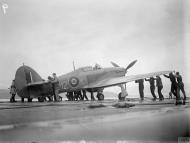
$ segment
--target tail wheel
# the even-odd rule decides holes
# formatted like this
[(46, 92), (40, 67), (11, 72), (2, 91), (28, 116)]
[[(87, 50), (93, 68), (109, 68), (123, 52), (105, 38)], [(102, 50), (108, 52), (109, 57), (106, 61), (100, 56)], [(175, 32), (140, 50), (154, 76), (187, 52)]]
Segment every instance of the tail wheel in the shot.
[(104, 100), (104, 95), (102, 93), (98, 93), (97, 96), (98, 100)]
[(120, 101), (124, 101), (125, 99), (125, 97), (122, 97), (122, 93), (121, 92), (118, 94), (118, 98)]

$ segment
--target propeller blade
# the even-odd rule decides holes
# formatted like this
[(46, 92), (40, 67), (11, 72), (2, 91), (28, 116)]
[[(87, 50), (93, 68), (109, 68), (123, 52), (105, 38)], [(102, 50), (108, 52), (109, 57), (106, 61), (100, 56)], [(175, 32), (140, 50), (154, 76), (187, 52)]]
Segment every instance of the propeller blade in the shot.
[(121, 67), (119, 65), (111, 61), (111, 64), (115, 67)]
[(126, 69), (126, 71), (134, 65), (137, 61), (138, 60), (135, 60), (129, 64)]

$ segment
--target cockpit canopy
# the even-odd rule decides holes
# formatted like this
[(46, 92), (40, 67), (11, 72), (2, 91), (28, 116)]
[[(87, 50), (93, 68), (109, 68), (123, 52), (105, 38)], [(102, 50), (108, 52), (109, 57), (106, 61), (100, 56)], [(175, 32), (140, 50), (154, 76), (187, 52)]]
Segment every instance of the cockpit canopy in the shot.
[(95, 66), (94, 67), (90, 66), (82, 67), (78, 69), (84, 72), (96, 70), (102, 69), (102, 68), (99, 64), (95, 64)]
[(93, 67), (91, 66), (85, 66), (87, 67), (82, 67), (78, 69), (85, 72), (89, 71), (92, 71), (93, 69)]

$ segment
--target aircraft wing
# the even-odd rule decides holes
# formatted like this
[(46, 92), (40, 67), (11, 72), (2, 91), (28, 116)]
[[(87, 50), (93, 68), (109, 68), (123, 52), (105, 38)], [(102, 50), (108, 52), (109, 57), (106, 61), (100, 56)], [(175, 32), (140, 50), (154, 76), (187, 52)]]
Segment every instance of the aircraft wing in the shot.
[(99, 81), (95, 83), (89, 84), (90, 85), (83, 87), (86, 88), (103, 88), (112, 86), (116, 86), (117, 85), (126, 83), (141, 79), (143, 79), (156, 76), (159, 75), (167, 74), (173, 71), (159, 71), (161, 72), (156, 72), (144, 74), (135, 75), (120, 77), (111, 78)]

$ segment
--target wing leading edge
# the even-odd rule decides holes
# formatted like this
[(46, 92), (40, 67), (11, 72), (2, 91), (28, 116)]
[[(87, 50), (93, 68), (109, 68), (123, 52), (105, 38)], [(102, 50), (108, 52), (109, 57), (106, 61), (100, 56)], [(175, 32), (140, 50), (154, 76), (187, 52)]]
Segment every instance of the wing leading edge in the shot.
[(89, 84), (90, 85), (83, 87), (86, 88), (103, 88), (112, 86), (116, 86), (117, 85), (126, 83), (141, 79), (143, 79), (156, 76), (170, 73), (171, 72), (173, 71), (159, 71), (161, 72), (156, 72), (144, 74), (134, 75), (121, 77), (111, 78), (103, 80), (100, 81), (95, 83)]

